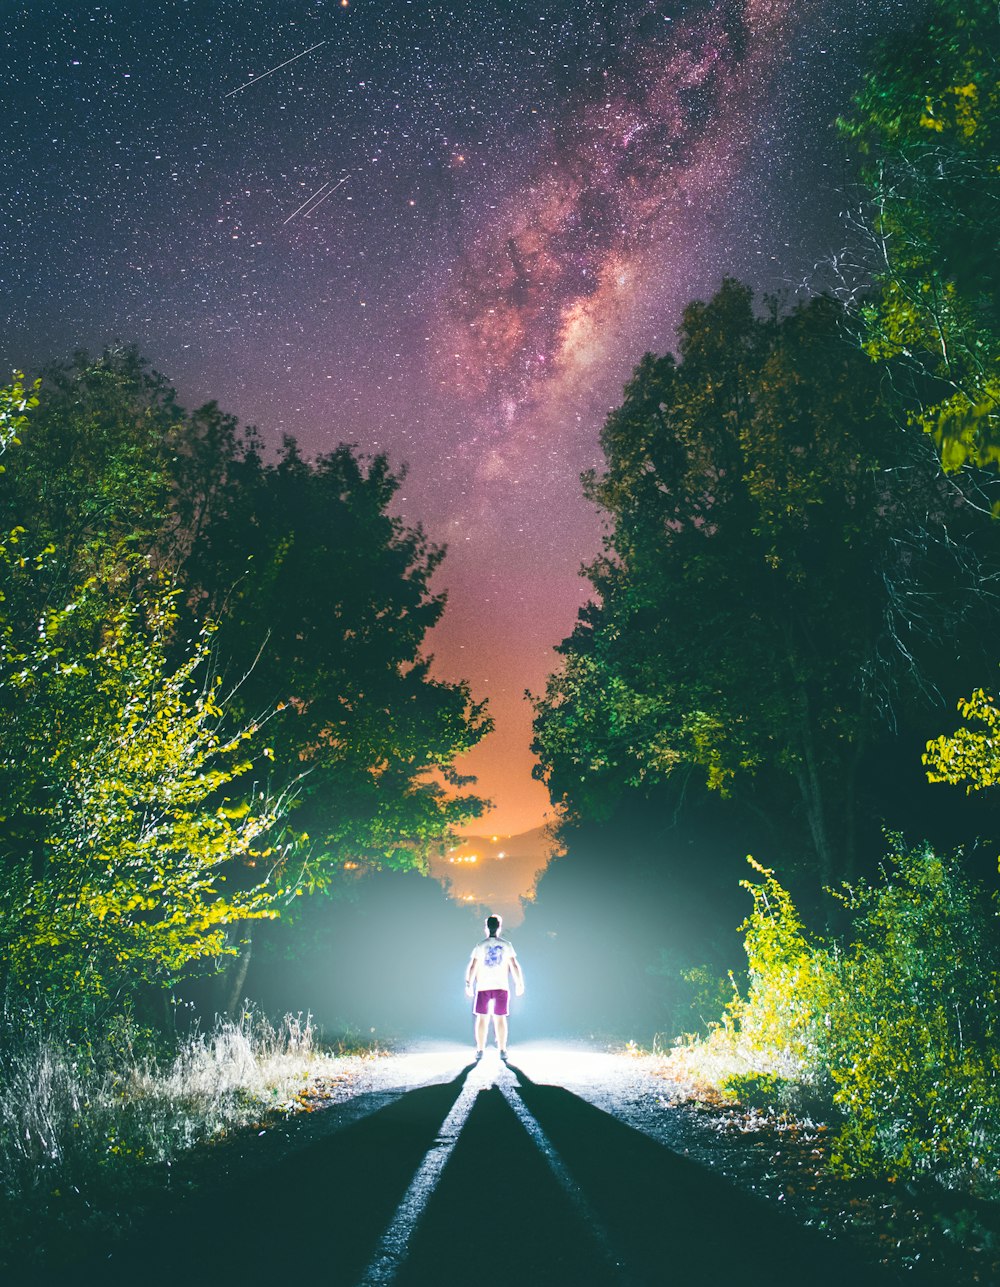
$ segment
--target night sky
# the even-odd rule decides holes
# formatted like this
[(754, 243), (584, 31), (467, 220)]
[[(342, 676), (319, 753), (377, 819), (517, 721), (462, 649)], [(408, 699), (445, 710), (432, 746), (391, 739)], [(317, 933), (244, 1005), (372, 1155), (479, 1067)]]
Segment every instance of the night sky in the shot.
[(438, 584), (450, 594), (445, 620), (430, 642), (443, 677), (470, 679), (476, 697), (488, 696), (499, 729), (465, 764), (499, 805), (485, 829), (509, 833), (537, 825), (548, 805), (543, 788), (530, 780), (530, 715), (522, 690), (540, 690), (588, 588), (576, 572), (599, 548), (598, 519), (580, 497), (579, 471), (598, 462), (598, 429), (644, 351), (670, 349), (681, 308), (734, 274), (763, 292), (817, 289), (848, 238), (843, 217), (851, 174), (830, 122), (845, 107), (876, 41), (913, 21), (919, 0), (561, 0), (551, 3), (426, 3), (421, 0), (167, 0), (97, 5), (5, 2), (0, 82), (6, 138), (0, 185), (0, 363), (30, 370), (74, 350), (134, 341), (190, 407), (212, 398), (275, 442), (293, 432), (308, 455), (348, 442), (409, 467), (398, 511), (450, 548)]

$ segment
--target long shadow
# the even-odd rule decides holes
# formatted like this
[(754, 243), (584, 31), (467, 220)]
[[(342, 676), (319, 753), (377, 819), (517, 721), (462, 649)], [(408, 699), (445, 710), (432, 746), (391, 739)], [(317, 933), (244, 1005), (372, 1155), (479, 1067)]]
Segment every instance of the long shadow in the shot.
[(687, 1281), (738, 1287), (780, 1287), (807, 1284), (811, 1287), (884, 1287), (901, 1280), (887, 1271), (862, 1263), (855, 1255), (814, 1231), (796, 1224), (790, 1216), (743, 1192), (704, 1167), (685, 1158), (561, 1087), (534, 1084), (520, 1069), (512, 1068), (520, 1083), (519, 1093), (617, 1246), (621, 1248), (632, 1280), (652, 1284)]
[[(710, 1287), (844, 1287), (885, 1287), (898, 1279), (864, 1264), (843, 1249), (563, 1088), (536, 1084), (514, 1067), (519, 1086), (481, 1088), (412, 1236), (394, 1280), (398, 1287), (456, 1287), (487, 1273), (521, 1287), (599, 1287), (696, 1281)], [(298, 1137), (299, 1149), (251, 1172), (233, 1165), (227, 1182), (165, 1207), (125, 1245), (52, 1274), (13, 1277), (11, 1283), (157, 1287), (235, 1282), (247, 1287), (301, 1279), (331, 1287), (354, 1287), (365, 1272), (467, 1080), (467, 1066), (453, 1080), (409, 1091), (376, 1112), (335, 1129), (331, 1118), (315, 1123), (321, 1138)], [(558, 1156), (560, 1180), (504, 1095), (517, 1095)]]
[(262, 1171), (234, 1175), (223, 1185), (207, 1188), (147, 1221), (125, 1245), (104, 1256), (62, 1270), (45, 1279), (33, 1274), (31, 1282), (116, 1285), (190, 1287), (227, 1282), (274, 1285), (290, 1278), (337, 1287), (358, 1281), (376, 1244), (461, 1091), (470, 1068), (466, 1067), (452, 1081), (410, 1090), (383, 1109), (332, 1132), (320, 1125), (326, 1137), (307, 1144)]
[(498, 1088), (481, 1089), (414, 1236), (393, 1287), (463, 1287), (482, 1278), (522, 1287), (603, 1287), (610, 1280), (601, 1251)]

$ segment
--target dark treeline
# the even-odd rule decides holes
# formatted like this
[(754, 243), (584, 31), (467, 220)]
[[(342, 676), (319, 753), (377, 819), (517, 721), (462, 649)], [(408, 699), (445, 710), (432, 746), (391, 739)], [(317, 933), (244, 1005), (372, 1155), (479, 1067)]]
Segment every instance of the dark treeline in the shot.
[[(989, 789), (998, 779), (995, 708), (1000, 558), (997, 474), (1000, 334), (995, 256), (1000, 106), (995, 71), (997, 16), (993, 6), (936, 0), (911, 35), (883, 51), (841, 127), (861, 165), (853, 244), (872, 287), (780, 305), (731, 280), (683, 313), (674, 354), (644, 357), (600, 435), (605, 466), (584, 476), (583, 489), (605, 518), (605, 551), (584, 571), (595, 591), (560, 650), (561, 665), (535, 700), (538, 769), (563, 811), (567, 854), (543, 876), (528, 926), (558, 937), (571, 891), (581, 891), (575, 932), (608, 936), (608, 977), (596, 993), (628, 1025), (678, 1032), (686, 1007), (696, 1029), (704, 973), (735, 964), (736, 928), (750, 904), (739, 886), (748, 852), (780, 873), (810, 925), (848, 934), (849, 915), (824, 889), (877, 879), (890, 828), (943, 854), (961, 847), (963, 873), (995, 890), (1000, 817)], [(963, 699), (967, 724), (953, 734)]]
[[(911, 37), (884, 50), (841, 130), (859, 149), (861, 186), (855, 230), (871, 286), (866, 298), (818, 296), (783, 308), (733, 281), (683, 313), (675, 355), (645, 357), (601, 433), (604, 467), (583, 476), (584, 491), (605, 516), (605, 550), (585, 571), (594, 589), (534, 710), (539, 770), (561, 808), (567, 853), (547, 870), (528, 918), (540, 957), (547, 952), (579, 1023), (596, 1002), (613, 1032), (702, 1033), (677, 1047), (671, 1059), (727, 1097), (767, 1109), (807, 1110), (835, 1126), (830, 1164), (842, 1173), (923, 1176), (996, 1200), (1000, 1111), (999, 953), (997, 875), (1000, 710), (995, 699), (1000, 628), (1000, 299), (997, 292), (996, 213), (1000, 187), (1000, 26), (995, 5), (934, 0)], [(746, 949), (735, 993), (717, 978)]]
[(195, 967), (216, 969), (238, 950), (241, 959), (215, 1000), (233, 1006), (242, 988), (253, 920), (290, 912), (301, 895), (334, 889), (346, 870), (419, 868), (430, 846), (483, 806), (455, 774), (454, 763), (490, 726), (464, 684), (435, 681), (421, 650), (444, 606), (429, 584), (444, 552), (390, 513), (399, 480), (382, 456), (366, 459), (347, 446), (307, 463), (290, 437), (269, 460), (254, 430), (243, 431), (213, 404), (186, 413), (167, 382), (128, 349), (45, 369), (35, 394), (17, 384), (6, 392), (0, 489), (2, 654), (0, 681), (0, 865), (0, 958), (6, 984), (35, 1005), (95, 1018), (156, 989), (170, 988)]
[(845, 309), (823, 296), (780, 314), (755, 314), (748, 289), (728, 281), (709, 303), (689, 306), (679, 332), (678, 357), (645, 358), (601, 434), (607, 468), (584, 478), (585, 491), (607, 516), (606, 553), (586, 570), (598, 596), (582, 610), (575, 631), (560, 647), (564, 662), (537, 703), (536, 745), (550, 790), (579, 822), (626, 816), (637, 799), (661, 799), (658, 812), (677, 821), (708, 787), (735, 833), (754, 837), (784, 868), (798, 872), (808, 894), (872, 868), (885, 822), (902, 818), (930, 829), (941, 844), (969, 840), (983, 824), (929, 791), (919, 759), (927, 741), (949, 721), (958, 698), (991, 674), (996, 662), (1000, 528), (989, 512), (994, 479), (971, 468), (947, 477), (928, 437), (900, 423), (893, 382), (852, 341)]

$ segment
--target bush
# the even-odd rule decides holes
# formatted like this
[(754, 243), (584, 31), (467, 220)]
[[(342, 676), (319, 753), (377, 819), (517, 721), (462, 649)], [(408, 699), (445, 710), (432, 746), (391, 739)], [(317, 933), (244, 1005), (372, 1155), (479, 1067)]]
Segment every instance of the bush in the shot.
[(742, 1074), (734, 1073), (724, 1079), (720, 1087), (724, 1099), (761, 1110), (778, 1110), (786, 1108), (795, 1091), (795, 1084), (788, 1079), (769, 1073), (750, 1072)]
[(748, 884), (755, 905), (743, 928), (749, 964), (749, 988), (730, 1005), (724, 1026), (747, 1071), (726, 1076), (721, 1087), (746, 1103), (778, 1094), (784, 1077), (822, 1094), (840, 1127), (831, 1158), (842, 1172), (924, 1175), (964, 1183), (988, 1197), (1000, 1194), (1000, 1045), (996, 1007), (1000, 988), (1000, 952), (996, 940), (996, 910), (982, 890), (964, 876), (958, 856), (940, 857), (926, 844), (908, 848), (896, 837), (878, 885), (846, 886), (842, 896), (854, 918), (847, 946), (808, 935), (788, 894), (769, 871), (753, 863), (762, 880)]
[(996, 913), (980, 890), (962, 874), (957, 858), (940, 858), (926, 844), (909, 850), (897, 840), (879, 888), (862, 885), (851, 896), (856, 941), (839, 966), (840, 988), (826, 1040), (827, 1059), (835, 1088), (834, 1101), (845, 1116), (834, 1159), (847, 1170), (870, 1169), (909, 1172), (963, 1171), (993, 1190), (1000, 1170), (1000, 1051), (996, 1011), (1000, 962), (995, 940)]

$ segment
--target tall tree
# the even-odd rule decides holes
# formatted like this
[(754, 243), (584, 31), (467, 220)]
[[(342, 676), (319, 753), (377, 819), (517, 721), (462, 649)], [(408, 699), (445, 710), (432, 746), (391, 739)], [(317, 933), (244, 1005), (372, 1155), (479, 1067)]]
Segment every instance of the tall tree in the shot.
[[(4, 529), (0, 552), (0, 983), (13, 982), (45, 1004), (69, 1007), (82, 1016), (143, 983), (168, 984), (193, 964), (224, 954), (231, 925), (272, 914), (279, 889), (270, 877), (283, 862), (273, 843), (288, 802), (267, 788), (268, 762), (253, 729), (225, 732), (216, 681), (208, 674), (211, 631), (207, 630), (172, 661), (176, 595), (161, 584), (124, 535), (115, 545), (74, 523), (57, 530), (58, 513), (23, 510), (25, 522)], [(18, 382), (0, 393), (0, 497), (13, 508), (26, 493), (21, 463), (29, 460), (38, 480), (48, 480), (24, 445), (32, 439), (34, 397)], [(237, 868), (257, 867), (255, 879), (219, 887)], [(68, 574), (84, 563), (90, 573), (64, 594)], [(67, 489), (59, 494), (82, 509), (90, 502)]]
[(364, 461), (344, 445), (312, 463), (303, 459), (294, 440), (287, 438), (276, 462), (266, 463), (252, 438), (239, 446), (228, 466), (228, 478), (203, 519), (198, 541), (185, 566), (190, 593), (226, 624), (227, 649), (220, 657), (246, 719), (269, 707), (280, 709), (270, 733), (277, 765), (291, 775), (306, 771), (296, 822), (310, 834), (313, 882), (324, 886), (343, 864), (420, 866), (430, 844), (441, 840), (455, 824), (481, 811), (482, 801), (456, 790), (466, 784), (454, 770), (455, 758), (473, 746), (491, 726), (483, 704), (473, 702), (467, 684), (437, 681), (422, 650), (427, 633), (444, 611), (445, 597), (429, 588), (445, 553), (389, 512), (399, 481), (383, 456)]
[(241, 428), (213, 403), (187, 413), (171, 387), (130, 348), (45, 369), (41, 400), (25, 433), (17, 471), (0, 486), (0, 522), (4, 528), (28, 527), (35, 550), (52, 546), (36, 600), (20, 599), (27, 620), (66, 599), (74, 586), (90, 575), (117, 585), (165, 568), (182, 590), (186, 611), (176, 638), (178, 664), (185, 654), (184, 642), (206, 617), (226, 624), (215, 640), (215, 662), (229, 685), (234, 730), (280, 707), (273, 729), (274, 773), (290, 783), (308, 770), (296, 819), (310, 838), (313, 883), (324, 886), (343, 861), (420, 866), (429, 846), (483, 807), (453, 765), (491, 727), (483, 704), (473, 702), (467, 684), (436, 681), (423, 650), (426, 634), (444, 610), (445, 598), (429, 588), (445, 554), (388, 511), (400, 483), (383, 456), (366, 461), (346, 445), (314, 462), (303, 459), (293, 438), (287, 438), (276, 460), (267, 461), (259, 433)]
[[(863, 777), (882, 716), (896, 717), (949, 674), (956, 631), (988, 608), (979, 592), (984, 559), (996, 570), (999, 549), (986, 517), (961, 501), (928, 452), (914, 451), (879, 397), (880, 372), (847, 340), (840, 306), (820, 296), (784, 315), (756, 316), (749, 289), (729, 280), (712, 300), (685, 310), (677, 357), (645, 358), (601, 434), (607, 468), (584, 476), (585, 490), (609, 518), (605, 555), (586, 570), (600, 599), (585, 608), (543, 696), (536, 698), (536, 749), (553, 794), (575, 813), (599, 810), (623, 791), (648, 789), (683, 765), (698, 767), (711, 788), (740, 797), (748, 807), (797, 814), (822, 882), (849, 876), (854, 863)], [(954, 535), (974, 530), (979, 547), (956, 545)]]

